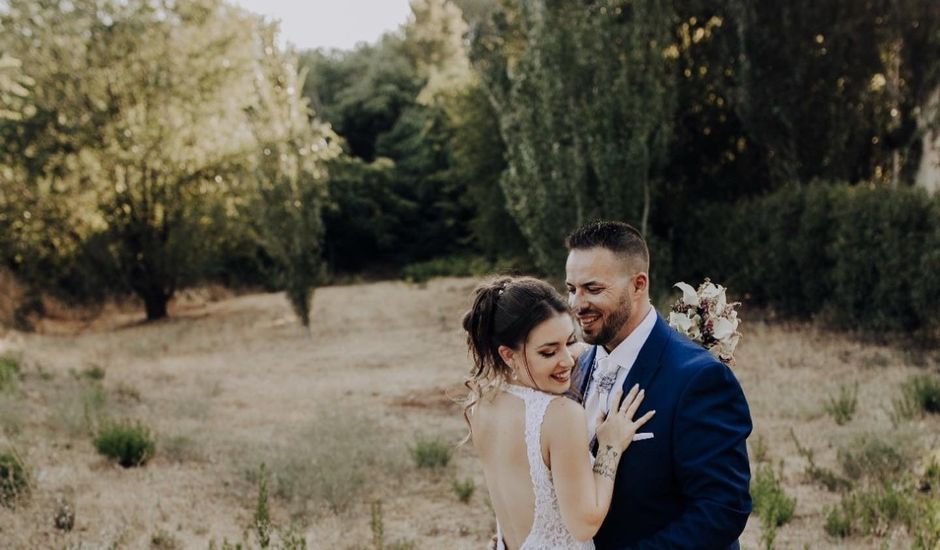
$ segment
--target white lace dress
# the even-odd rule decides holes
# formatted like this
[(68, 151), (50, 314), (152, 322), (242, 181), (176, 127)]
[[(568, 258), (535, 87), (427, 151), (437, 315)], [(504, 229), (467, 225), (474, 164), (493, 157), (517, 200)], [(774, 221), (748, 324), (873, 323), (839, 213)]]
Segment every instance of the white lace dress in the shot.
[[(593, 541), (579, 542), (566, 528), (561, 515), (558, 500), (553, 483), (551, 473), (543, 461), (540, 442), (542, 422), (549, 403), (560, 396), (546, 393), (522, 386), (514, 385), (505, 385), (505, 390), (523, 400), (525, 404), (525, 439), (531, 480), (533, 487), (535, 507), (531, 530), (523, 542), (519, 550), (594, 550)], [(497, 522), (497, 550), (505, 550), (500, 527)]]

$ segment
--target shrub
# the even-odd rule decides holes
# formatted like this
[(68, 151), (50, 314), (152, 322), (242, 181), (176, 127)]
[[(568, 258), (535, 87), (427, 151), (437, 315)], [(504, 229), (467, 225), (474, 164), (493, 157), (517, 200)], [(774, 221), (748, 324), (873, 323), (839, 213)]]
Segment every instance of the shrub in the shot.
[(840, 503), (841, 515), (840, 519), (844, 521), (846, 530), (850, 533), (858, 533), (863, 535), (880, 534), (887, 532), (890, 526), (901, 523), (911, 526), (918, 514), (918, 507), (912, 496), (900, 488), (892, 485), (858, 490), (843, 497)]
[(933, 414), (940, 414), (940, 379), (930, 375), (915, 375), (908, 379), (902, 386), (902, 398), (896, 408), (900, 407), (905, 410), (908, 415), (912, 412), (916, 414), (928, 413)]
[(452, 447), (439, 438), (427, 439), (423, 437), (418, 437), (414, 446), (410, 448), (411, 453), (417, 466), (423, 468), (441, 468), (447, 466), (450, 460), (452, 452)]
[(846, 475), (850, 478), (856, 480), (864, 479), (888, 482), (894, 479), (908, 467), (909, 457), (902, 440), (886, 441), (876, 437), (863, 436), (856, 439), (847, 446), (839, 449), (838, 458)]
[(143, 465), (152, 457), (155, 451), (155, 442), (149, 429), (139, 424), (119, 423), (105, 426), (99, 433), (94, 442), (99, 453), (118, 462), (122, 467), (129, 468)]
[(98, 382), (102, 381), (105, 377), (106, 373), (105, 369), (98, 365), (91, 365), (83, 370), (79, 373), (79, 377), (84, 378), (88, 380)]
[(482, 275), (494, 270), (492, 264), (482, 257), (462, 256), (449, 256), (417, 263), (409, 264), (402, 269), (402, 278), (409, 282), (422, 283), (437, 277), (468, 276)]
[(940, 272), (940, 196), (931, 199), (920, 189), (904, 187), (898, 189), (876, 188), (863, 184), (817, 183), (784, 186), (770, 194), (733, 203), (704, 203), (678, 219), (671, 240), (674, 270), (666, 280), (717, 279), (750, 302), (769, 305), (784, 314), (803, 317), (822, 313), (837, 325), (854, 330), (881, 332), (929, 331), (940, 326), (935, 310), (935, 298), (940, 292), (940, 278), (924, 275)]
[(181, 543), (172, 534), (165, 530), (162, 529), (151, 536), (151, 548), (161, 550), (178, 550), (182, 548)]
[(857, 406), (858, 384), (853, 387), (842, 385), (838, 396), (829, 396), (825, 409), (833, 418), (838, 425), (843, 425), (849, 422), (853, 417), (856, 411)]
[(0, 505), (11, 508), (15, 506), (16, 501), (22, 496), (28, 493), (29, 487), (29, 480), (28, 475), (21, 460), (15, 454), (9, 453), (2, 453), (0, 456)]
[(765, 464), (759, 467), (751, 482), (750, 491), (752, 497), (754, 513), (760, 517), (762, 528), (762, 537), (765, 548), (769, 549), (773, 547), (777, 529), (791, 520), (795, 509), (796, 499), (785, 494), (780, 480), (770, 465)]
[(472, 497), (475, 491), (475, 484), (472, 478), (467, 478), (465, 481), (455, 480), (453, 485), (454, 491), (459, 501), (463, 503), (468, 503)]
[(0, 391), (10, 389), (14, 386), (19, 373), (19, 363), (15, 358), (8, 356), (0, 356)]
[(852, 533), (852, 518), (848, 516), (843, 507), (838, 506), (829, 509), (826, 515), (826, 519), (825, 530), (829, 535), (840, 538), (849, 537)]
[(840, 314), (840, 321), (846, 326), (874, 330), (908, 331), (921, 328), (933, 321), (932, 317), (921, 317), (921, 309), (916, 306), (914, 289), (925, 275), (921, 270), (925, 243), (931, 230), (931, 202), (922, 190), (910, 188), (894, 189), (857, 186), (848, 189), (834, 205), (836, 223), (834, 237), (828, 249), (835, 261), (831, 274), (833, 286), (832, 305)]

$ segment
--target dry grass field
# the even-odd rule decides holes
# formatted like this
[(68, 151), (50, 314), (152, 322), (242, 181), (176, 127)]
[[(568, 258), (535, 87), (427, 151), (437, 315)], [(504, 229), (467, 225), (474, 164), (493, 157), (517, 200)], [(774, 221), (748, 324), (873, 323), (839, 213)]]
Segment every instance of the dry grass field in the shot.
[[(169, 320), (144, 325), (137, 311), (109, 310), (93, 322), (46, 321), (39, 333), (0, 332), (0, 356), (15, 357), (19, 372), (0, 394), (0, 454), (14, 448), (29, 472), (31, 490), (11, 507), (0, 507), (0, 548), (220, 548), (223, 540), (256, 542), (248, 528), (255, 513), (261, 462), (269, 473), (271, 518), (277, 526), (294, 526), (312, 548), (375, 549), (378, 530), (386, 548), (483, 548), (495, 526), (479, 467), (468, 447), (452, 447), (465, 433), (459, 409), (447, 395), (457, 395), (468, 362), (458, 321), (476, 281), (469, 279), (439, 279), (422, 286), (393, 282), (322, 288), (315, 295), (310, 334), (299, 329), (282, 294), (260, 294), (175, 304)], [(807, 326), (749, 322), (746, 308), (736, 370), (751, 405), (756, 430), (750, 440), (753, 468), (764, 465), (781, 473), (784, 491), (797, 500), (793, 518), (776, 532), (776, 548), (909, 548), (916, 542), (904, 519), (879, 523), (871, 534), (839, 539), (825, 533), (827, 510), (839, 504), (842, 493), (824, 488), (822, 471), (847, 479), (846, 465), (864, 463), (861, 438), (887, 442), (887, 455), (903, 457), (895, 474), (922, 480), (930, 453), (940, 449), (940, 416), (926, 414), (893, 421), (902, 386), (913, 374), (938, 374), (937, 354), (869, 344)], [(142, 467), (124, 469), (95, 452), (93, 434), (111, 421), (139, 421), (156, 436), (156, 455)], [(830, 398), (857, 385), (857, 410), (843, 426), (825, 410)], [(753, 515), (741, 540), (745, 548), (762, 548), (764, 535), (759, 518)], [(453, 454), (445, 467), (417, 467), (415, 453), (433, 464), (437, 439)], [(72, 531), (57, 530), (53, 519), (64, 502), (75, 510)], [(471, 479), (476, 489), (465, 504), (459, 500), (455, 482)], [(793, 437), (813, 454), (814, 472)], [(939, 498), (935, 486), (916, 498)]]

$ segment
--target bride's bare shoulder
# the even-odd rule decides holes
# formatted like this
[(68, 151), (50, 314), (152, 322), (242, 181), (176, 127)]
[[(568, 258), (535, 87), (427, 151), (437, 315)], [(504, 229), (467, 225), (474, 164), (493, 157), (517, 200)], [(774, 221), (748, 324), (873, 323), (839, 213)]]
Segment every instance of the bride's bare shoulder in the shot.
[(546, 428), (554, 432), (563, 433), (568, 430), (573, 426), (586, 426), (585, 413), (583, 406), (575, 401), (567, 397), (562, 396), (552, 400), (547, 409), (544, 423)]

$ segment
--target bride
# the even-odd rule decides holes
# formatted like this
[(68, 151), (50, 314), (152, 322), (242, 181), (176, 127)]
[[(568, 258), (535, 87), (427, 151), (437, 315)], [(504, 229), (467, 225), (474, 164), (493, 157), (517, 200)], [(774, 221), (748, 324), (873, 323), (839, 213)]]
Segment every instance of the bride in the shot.
[[(654, 410), (633, 421), (645, 393), (634, 386), (620, 405), (597, 428), (598, 453), (594, 461), (589, 451), (587, 420), (582, 405), (562, 396), (570, 390), (573, 371), (576, 364), (574, 325), (566, 302), (550, 285), (537, 279), (502, 277), (476, 288), (473, 306), (462, 319), (474, 365), (466, 384), (471, 391), (464, 411), (475, 450), (482, 461), (486, 482), (497, 520), (497, 549), (531, 550), (540, 549), (593, 549), (591, 540), (600, 527), (610, 507), (617, 466), (637, 430), (653, 416)], [(619, 404), (623, 391), (618, 389), (613, 402)]]

